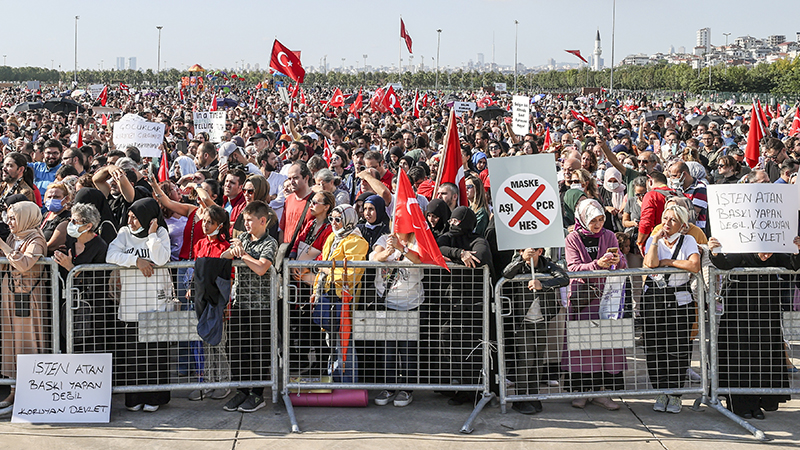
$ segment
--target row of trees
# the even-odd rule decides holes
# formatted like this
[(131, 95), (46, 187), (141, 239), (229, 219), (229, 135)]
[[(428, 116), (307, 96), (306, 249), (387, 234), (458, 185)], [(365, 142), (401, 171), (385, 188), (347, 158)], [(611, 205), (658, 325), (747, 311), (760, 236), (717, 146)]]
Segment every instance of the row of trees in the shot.
[[(685, 64), (672, 65), (665, 62), (646, 66), (620, 66), (613, 71), (614, 90), (660, 90), (699, 93), (706, 91), (766, 93), (785, 96), (800, 96), (800, 57), (793, 60), (780, 60), (772, 64), (759, 64), (752, 67), (725, 67), (721, 65), (697, 70)], [(381, 85), (399, 81), (408, 89), (434, 89), (437, 84), (437, 74), (433, 71), (423, 71), (398, 75), (384, 72), (350, 74), (338, 72), (307, 73), (305, 85), (333, 86), (352, 88)], [(574, 91), (582, 87), (611, 87), (611, 70), (607, 69), (597, 72), (584, 69), (519, 74), (517, 78), (517, 90), (532, 93), (548, 91)], [(158, 79), (160, 85), (177, 85), (186, 72), (170, 69), (156, 74), (153, 70), (139, 71), (87, 70), (79, 71), (77, 78), (80, 85), (96, 83), (125, 83), (132, 86), (154, 85)], [(474, 89), (500, 82), (513, 89), (514, 73), (459, 71), (438, 73), (438, 89)], [(67, 86), (74, 78), (74, 73), (33, 67), (14, 68), (3, 65), (0, 69), (0, 80), (7, 81), (38, 80), (49, 83), (63, 82)], [(273, 77), (266, 71), (251, 71), (237, 74), (246, 81), (215, 79), (210, 84), (255, 84)]]

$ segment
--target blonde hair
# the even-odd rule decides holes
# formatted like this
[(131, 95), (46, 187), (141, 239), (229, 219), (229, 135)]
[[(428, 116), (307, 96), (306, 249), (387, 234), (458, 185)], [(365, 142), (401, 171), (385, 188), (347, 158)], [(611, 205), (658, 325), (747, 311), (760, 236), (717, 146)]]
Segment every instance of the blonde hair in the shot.
[(685, 207), (677, 205), (666, 206), (662, 214), (662, 221), (663, 223), (666, 213), (670, 211), (674, 213), (677, 219), (681, 221), (682, 225), (689, 226), (689, 215), (688, 211)]

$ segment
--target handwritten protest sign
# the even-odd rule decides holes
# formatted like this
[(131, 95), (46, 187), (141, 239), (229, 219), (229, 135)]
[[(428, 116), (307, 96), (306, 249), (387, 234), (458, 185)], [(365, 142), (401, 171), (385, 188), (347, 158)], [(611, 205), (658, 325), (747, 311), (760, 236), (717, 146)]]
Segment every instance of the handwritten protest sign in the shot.
[(142, 157), (161, 157), (161, 152), (158, 148), (162, 143), (164, 138), (165, 128), (164, 124), (147, 121), (139, 115), (133, 114), (127, 114), (119, 121), (114, 123), (113, 140), (117, 148), (124, 148), (131, 146), (138, 148)]
[(459, 117), (463, 115), (464, 112), (470, 111), (474, 112), (476, 110), (477, 106), (475, 102), (460, 102), (456, 101), (458, 102), (454, 102), (453, 107), (455, 111), (455, 115)]
[(708, 187), (708, 212), (712, 234), (721, 242), (721, 251), (725, 253), (796, 253), (797, 249), (792, 242), (798, 231), (798, 202), (797, 187), (785, 184), (760, 184), (738, 184), (712, 185)]
[(530, 120), (530, 99), (526, 96), (513, 96), (512, 103), (512, 128), (514, 133), (518, 135), (524, 135), (529, 132)]
[(88, 88), (90, 94), (93, 99), (97, 99), (100, 94), (105, 86), (104, 84), (92, 84), (94, 85), (89, 85)]
[(209, 134), (209, 140), (212, 142), (221, 142), (223, 136), (225, 132), (226, 114), (224, 111), (203, 111), (199, 112), (194, 112), (193, 118), (195, 129), (195, 133), (205, 132)]
[(507, 90), (507, 84), (505, 83), (494, 83), (495, 91), (498, 92), (506, 92)]
[(109, 352), (104, 354), (29, 354), (17, 356), (17, 383), (12, 422), (35, 423), (109, 423), (111, 404), (112, 356)]

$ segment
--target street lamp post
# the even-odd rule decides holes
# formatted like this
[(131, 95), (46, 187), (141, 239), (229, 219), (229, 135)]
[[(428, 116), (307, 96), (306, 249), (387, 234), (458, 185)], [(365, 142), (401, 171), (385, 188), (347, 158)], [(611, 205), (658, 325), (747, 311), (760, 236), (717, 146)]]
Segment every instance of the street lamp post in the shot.
[(163, 27), (164, 26), (157, 26), (158, 32), (158, 49), (157, 68), (156, 77), (157, 75), (156, 82), (156, 86), (158, 86), (159, 82), (160, 68), (161, 58), (160, 54), (161, 50), (161, 31)]
[(364, 64), (364, 85), (366, 85), (367, 79), (367, 59), (368, 55), (367, 54), (363, 54)]
[(435, 91), (436, 89), (438, 92), (439, 72), (439, 62), (440, 48), (441, 34), (442, 30), (441, 29), (437, 29), (437, 35), (438, 33), (437, 42), (437, 46), (436, 67)]
[(4, 59), (3, 66), (6, 66), (6, 59), (7, 55), (5, 53), (3, 56)]
[(79, 16), (75, 16), (75, 33), (74, 56), (74, 87), (77, 87), (78, 82), (77, 81), (77, 56), (78, 34), (78, 24)]
[(726, 38), (725, 45), (725, 52), (724, 50), (725, 57), (724, 55), (725, 61), (725, 74), (727, 77), (727, 53), (728, 41), (728, 37), (732, 34), (729, 32), (727, 33), (722, 33), (725, 37)]
[(615, 22), (616, 0), (614, 0), (612, 6), (612, 32), (611, 55), (610, 83), (609, 94), (610, 96), (613, 92), (613, 87), (614, 63), (615, 41)]
[(518, 47), (518, 25), (519, 21), (515, 20), (515, 53), (514, 76), (514, 90), (516, 95), (517, 89), (517, 68), (518, 64), (517, 59), (518, 51), (517, 53)]

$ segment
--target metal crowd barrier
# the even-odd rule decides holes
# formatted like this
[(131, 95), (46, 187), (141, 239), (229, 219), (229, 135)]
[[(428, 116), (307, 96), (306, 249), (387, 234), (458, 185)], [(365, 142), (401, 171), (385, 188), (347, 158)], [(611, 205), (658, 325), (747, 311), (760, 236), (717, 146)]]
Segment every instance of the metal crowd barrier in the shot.
[(0, 385), (16, 385), (16, 362), (18, 354), (47, 354), (58, 353), (61, 349), (59, 336), (61, 312), (58, 264), (50, 258), (40, 258), (28, 271), (20, 272), (14, 268), (4, 256), (0, 261), (0, 286), (2, 301), (0, 305), (0, 364)]
[[(710, 397), (706, 403), (762, 440), (768, 439), (763, 431), (752, 425), (748, 420), (757, 417), (756, 411), (768, 416), (793, 394), (800, 394), (800, 374), (794, 364), (800, 364), (800, 293), (797, 286), (798, 272), (774, 267), (752, 268), (737, 268), (730, 270), (722, 270), (711, 267), (709, 281), (709, 296), (710, 350)], [(725, 397), (727, 408), (721, 404), (720, 396)]]
[(65, 281), (66, 313), (66, 348), (69, 353), (113, 353), (113, 393), (123, 393), (172, 390), (199, 390), (206, 396), (216, 389), (271, 387), (273, 404), (278, 402), (278, 356), (275, 350), (279, 348), (277, 316), (278, 278), (274, 267), (256, 281), (241, 275), (245, 263), (234, 261), (235, 276), (231, 288), (231, 299), (226, 308), (222, 337), (218, 345), (209, 345), (200, 338), (197, 331), (198, 319), (194, 309), (193, 278), (194, 261), (178, 261), (156, 268), (152, 277), (144, 278), (138, 268), (125, 268), (109, 264), (94, 264), (77, 266), (70, 271)]
[[(284, 308), (283, 315), (283, 396), (294, 433), (299, 431), (293, 402), (320, 401), (336, 407), (335, 394), (359, 394), (360, 405), (374, 400), (365, 393), (352, 390), (398, 391), (456, 391), (478, 393), (482, 396), (461, 431), (467, 433), (472, 431), (471, 423), (492, 397), (489, 387), (489, 310), (491, 281), (488, 267), (473, 269), (451, 264), (450, 272), (435, 266), (374, 262), (348, 262), (346, 269), (341, 262), (285, 261), (283, 271)], [(320, 271), (328, 272), (324, 278), (332, 284), (320, 282)], [(388, 293), (376, 286), (390, 286)]]
[[(612, 397), (631, 397), (692, 394), (702, 396), (708, 391), (708, 378), (705, 366), (706, 357), (705, 288), (698, 277), (676, 269), (635, 269), (568, 273), (569, 278), (589, 280), (589, 285), (574, 288), (567, 302), (567, 288), (532, 292), (527, 287), (532, 275), (519, 275), (512, 279), (501, 279), (496, 285), (495, 294), (499, 357), (499, 386), (501, 410), (505, 414), (507, 403), (562, 399), (574, 400), (573, 406), (584, 407), (590, 397), (601, 407), (615, 407), (604, 399)], [(643, 288), (642, 277), (655, 274), (688, 278), (687, 286), (694, 285), (694, 291), (677, 294), (681, 301), (677, 303), (655, 284)], [(669, 284), (679, 284), (679, 278), (662, 280)], [(539, 307), (535, 312), (531, 306), (535, 299)], [(541, 282), (549, 277), (536, 274)]]

